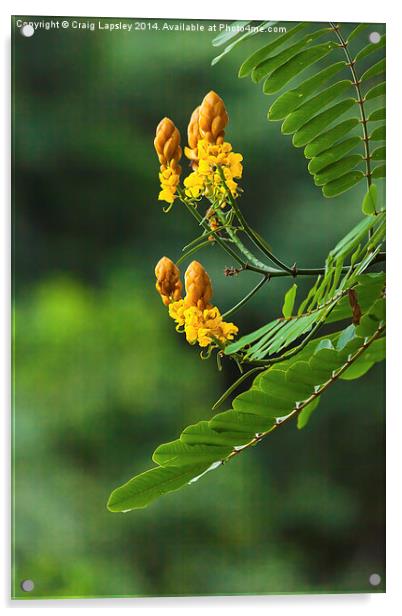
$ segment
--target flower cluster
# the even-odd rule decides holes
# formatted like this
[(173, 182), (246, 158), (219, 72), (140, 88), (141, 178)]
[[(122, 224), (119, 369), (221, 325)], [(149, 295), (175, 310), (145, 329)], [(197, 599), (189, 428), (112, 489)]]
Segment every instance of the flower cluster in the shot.
[(229, 118), (223, 100), (214, 91), (210, 91), (204, 98), (200, 106), (193, 111), (188, 128), (188, 139), (189, 147), (185, 147), (185, 154), (192, 162), (192, 167), (196, 168), (198, 164), (198, 141), (203, 138), (207, 143), (220, 144), (224, 142), (224, 130)]
[(193, 261), (186, 270), (185, 277), (186, 296), (181, 299), (181, 286), (178, 269), (169, 258), (163, 257), (158, 264), (155, 270), (157, 278), (156, 287), (161, 296), (164, 303), (169, 309), (169, 315), (176, 323), (177, 330), (185, 333), (187, 341), (191, 344), (198, 343), (200, 347), (206, 347), (212, 344), (219, 346), (223, 345), (234, 338), (238, 331), (237, 326), (232, 323), (228, 323), (224, 321), (218, 308), (210, 303), (212, 298), (212, 286), (208, 274), (199, 262)]
[(160, 170), (159, 177), (161, 185), (161, 190), (158, 198), (172, 205), (175, 198), (178, 184), (180, 180), (181, 169), (179, 162), (182, 156), (182, 150), (180, 146), (180, 133), (170, 118), (164, 118), (159, 124), (156, 130), (156, 136), (154, 141), (154, 145), (160, 162)]
[(238, 153), (233, 153), (231, 144), (227, 142), (219, 144), (210, 144), (206, 140), (202, 139), (198, 141), (197, 149), (198, 155), (198, 166), (184, 181), (186, 195), (193, 198), (197, 198), (204, 195), (214, 201), (218, 201), (223, 207), (226, 203), (226, 192), (222, 183), (222, 179), (218, 170), (219, 166), (222, 170), (225, 178), (225, 182), (234, 197), (238, 197), (238, 186), (235, 180), (241, 178), (242, 174), (242, 155)]
[[(187, 131), (188, 139), (188, 146), (184, 149), (186, 157), (190, 160), (192, 172), (184, 181), (185, 192), (186, 196), (195, 199), (205, 196), (216, 205), (224, 207), (226, 203), (226, 189), (223, 184), (221, 175), (218, 168), (222, 170), (227, 188), (231, 191), (234, 197), (238, 196), (239, 189), (236, 181), (242, 177), (242, 154), (232, 152), (232, 145), (224, 140), (225, 129), (229, 118), (223, 100), (214, 91), (210, 91), (204, 98), (200, 105), (194, 110), (191, 116)], [(181, 169), (179, 164), (182, 154), (180, 143), (180, 133), (172, 121), (168, 118), (164, 118), (157, 127), (154, 143), (160, 164), (160, 170), (159, 177), (161, 185), (159, 200), (164, 200), (171, 205), (175, 200), (180, 179)]]
[(220, 313), (219, 309), (215, 306), (202, 310), (193, 305), (186, 309), (184, 300), (180, 300), (169, 305), (169, 315), (177, 322), (177, 331), (184, 331), (187, 341), (191, 344), (198, 343), (200, 347), (206, 347), (215, 342), (219, 345), (223, 345), (234, 338), (238, 331), (238, 327), (232, 323), (228, 323), (224, 321)]

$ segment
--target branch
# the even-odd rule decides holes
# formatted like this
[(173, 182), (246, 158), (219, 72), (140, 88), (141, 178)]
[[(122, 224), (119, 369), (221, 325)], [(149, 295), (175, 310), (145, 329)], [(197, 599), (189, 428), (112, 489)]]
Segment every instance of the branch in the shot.
[(368, 189), (371, 185), (371, 163), (370, 156), (369, 137), (367, 129), (367, 119), (365, 113), (364, 104), (365, 100), (363, 99), (360, 87), (360, 81), (358, 78), (355, 68), (355, 60), (353, 60), (349, 52), (347, 40), (344, 39), (340, 31), (340, 27), (334, 23), (330, 22), (329, 23), (339, 41), (339, 44), (344, 50), (353, 79), (353, 85), (355, 88), (357, 96), (357, 101), (359, 105), (362, 125), (363, 137), (365, 152), (366, 174)]
[[(223, 224), (216, 230), (212, 230), (207, 221), (201, 216), (197, 210), (187, 199), (180, 188), (178, 188), (178, 194), (181, 201), (197, 221), (209, 234), (213, 236), (215, 241), (241, 266), (239, 271), (245, 270), (254, 271), (270, 278), (282, 277), (315, 276), (326, 273), (326, 267), (316, 268), (298, 268), (295, 264), (292, 268), (282, 269), (277, 269), (267, 266), (262, 263), (252, 255), (233, 231)], [(244, 260), (236, 253), (218, 233), (224, 228), (228, 233), (229, 237), (239, 250), (242, 251), (243, 255), (253, 260), (254, 264)], [(381, 261), (385, 261), (385, 253), (380, 253), (370, 265)], [(349, 266), (344, 266), (341, 272), (348, 272)], [(217, 211), (218, 217), (223, 216), (223, 212)], [(355, 267), (360, 266), (358, 262)]]
[(342, 367), (332, 375), (332, 377), (318, 388), (312, 395), (299, 406), (298, 406), (288, 415), (282, 420), (277, 420), (277, 423), (267, 431), (256, 436), (248, 443), (239, 449), (234, 450), (221, 462), (225, 463), (237, 455), (243, 450), (255, 445), (265, 438), (269, 434), (275, 431), (280, 427), (298, 415), (309, 404), (328, 389), (367, 349), (385, 330), (385, 325), (379, 327), (373, 335), (365, 341), (361, 347), (351, 356), (348, 359)]
[(276, 257), (269, 249), (267, 245), (256, 232), (251, 229), (246, 220), (231, 192), (227, 185), (223, 170), (219, 165), (217, 169), (221, 178), (222, 184), (227, 194), (230, 204), (238, 219), (243, 229), (253, 243), (274, 263), (290, 275), (294, 275), (293, 269), (287, 266)]
[(270, 280), (270, 275), (265, 275), (249, 293), (241, 300), (234, 306), (223, 314), (222, 313), (222, 318), (226, 318), (232, 315), (236, 312), (253, 297), (253, 296), (266, 282)]

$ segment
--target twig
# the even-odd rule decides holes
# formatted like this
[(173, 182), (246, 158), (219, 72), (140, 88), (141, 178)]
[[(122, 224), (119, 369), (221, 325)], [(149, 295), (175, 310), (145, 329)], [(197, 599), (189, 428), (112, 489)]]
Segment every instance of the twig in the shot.
[(222, 318), (226, 318), (232, 315), (236, 312), (253, 297), (253, 296), (266, 282), (270, 280), (269, 274), (262, 278), (252, 290), (241, 300), (234, 306), (223, 314), (222, 313)]
[(258, 443), (269, 434), (275, 431), (280, 427), (295, 417), (309, 404), (328, 389), (366, 350), (385, 330), (385, 325), (379, 327), (373, 335), (363, 343), (363, 344), (345, 363), (341, 368), (337, 371), (308, 398), (299, 406), (291, 411), (284, 419), (273, 426), (267, 431), (257, 435), (248, 443), (240, 449), (234, 450), (222, 461), (227, 462), (245, 449), (255, 445)]

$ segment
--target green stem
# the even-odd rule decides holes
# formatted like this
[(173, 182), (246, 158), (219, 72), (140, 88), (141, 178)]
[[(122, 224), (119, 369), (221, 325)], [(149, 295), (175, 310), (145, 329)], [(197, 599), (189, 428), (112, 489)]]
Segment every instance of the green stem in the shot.
[(223, 170), (219, 165), (217, 168), (224, 188), (229, 200), (230, 204), (236, 215), (243, 229), (253, 243), (274, 263), (287, 273), (293, 276), (294, 272), (293, 269), (287, 266), (274, 255), (269, 249), (267, 245), (253, 229), (249, 226), (234, 197), (228, 186), (227, 186)]
[(240, 376), (220, 397), (215, 403), (212, 408), (212, 410), (216, 410), (241, 384), (253, 374), (260, 371), (264, 369), (263, 367), (255, 367)]
[[(258, 266), (242, 259), (219, 235), (216, 231), (211, 230), (207, 221), (203, 221), (202, 225), (209, 234), (213, 235), (216, 242), (233, 258), (241, 265), (240, 271), (245, 270), (253, 271), (272, 278), (277, 277), (285, 277), (290, 276), (294, 277), (301, 276), (314, 276), (326, 273), (326, 268), (299, 268), (295, 267), (290, 270), (280, 270), (268, 267), (257, 260), (259, 264)], [(178, 192), (181, 201), (197, 221), (199, 224), (203, 219), (196, 209), (187, 199), (179, 187)], [(252, 256), (233, 231), (231, 231), (230, 238), (240, 251), (242, 251), (244, 256), (248, 257)], [(371, 264), (385, 260), (385, 253), (379, 253), (378, 257)], [(348, 270), (348, 266), (344, 266), (341, 271), (345, 272)], [(354, 266), (358, 267), (359, 263)]]
[[(209, 229), (209, 225), (205, 222), (203, 226), (206, 230), (210, 231), (219, 245), (238, 262), (243, 270), (245, 264), (241, 258), (233, 251), (231, 247), (226, 244), (219, 236), (217, 233)], [(199, 223), (202, 218), (195, 208), (184, 198), (180, 191), (179, 193), (181, 200), (190, 212)]]
[(211, 246), (211, 241), (209, 240), (205, 240), (192, 248), (182, 255), (176, 262), (176, 266), (177, 266), (184, 260), (202, 248), (206, 246)]
[(323, 384), (307, 399), (299, 406), (295, 409), (281, 421), (277, 423), (267, 431), (256, 436), (248, 443), (240, 449), (232, 451), (224, 461), (228, 461), (237, 455), (242, 451), (258, 443), (269, 434), (276, 430), (299, 414), (302, 410), (330, 387), (366, 350), (385, 330), (385, 326), (380, 326), (372, 336), (364, 342), (362, 346), (354, 353), (336, 373), (332, 375), (330, 379)]
[(198, 236), (182, 248), (182, 251), (183, 253), (208, 236), (208, 235), (204, 230), (202, 234)]
[(365, 101), (362, 95), (360, 84), (355, 68), (355, 60), (353, 60), (349, 52), (348, 43), (343, 37), (340, 31), (339, 25), (329, 22), (330, 25), (339, 41), (339, 45), (343, 48), (353, 79), (353, 85), (355, 88), (357, 96), (357, 103), (359, 104), (362, 128), (365, 153), (366, 173), (367, 185), (370, 189), (371, 181), (371, 162), (369, 142), (369, 137), (367, 127), (367, 119), (365, 113), (364, 103)]
[[(230, 228), (226, 228), (226, 232), (232, 241), (242, 253), (247, 260), (247, 269), (251, 269), (260, 273), (268, 274), (277, 272), (279, 270), (273, 270), (257, 259), (248, 249), (238, 237), (237, 233), (236, 233)], [(225, 220), (225, 216), (222, 211), (217, 209), (214, 213), (223, 227)]]
[[(372, 172), (371, 171), (371, 158), (367, 125), (368, 121), (366, 117), (364, 105), (365, 99), (363, 98), (360, 86), (361, 81), (358, 78), (355, 68), (355, 61), (350, 55), (348, 47), (348, 41), (344, 39), (340, 31), (339, 25), (329, 22), (330, 25), (339, 41), (339, 45), (343, 48), (352, 75), (353, 81), (357, 96), (357, 101), (359, 105), (361, 120), (363, 136), (365, 157), (367, 188), (370, 189)], [(372, 229), (369, 229), (368, 233), (369, 239), (372, 235)]]
[(222, 313), (222, 318), (226, 318), (232, 315), (236, 312), (251, 299), (258, 290), (270, 279), (268, 274), (262, 278), (253, 289), (234, 306), (223, 314)]

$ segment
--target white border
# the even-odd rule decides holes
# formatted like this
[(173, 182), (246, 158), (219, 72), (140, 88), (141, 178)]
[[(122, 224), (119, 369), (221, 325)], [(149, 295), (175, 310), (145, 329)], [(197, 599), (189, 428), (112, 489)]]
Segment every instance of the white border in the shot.
[[(34, 2), (2, 2), (1, 26), (3, 48), (2, 77), (2, 135), (7, 135), (1, 152), (2, 162), (1, 168), (3, 193), (1, 235), (1, 279), (3, 299), (1, 305), (0, 338), (3, 342), (1, 356), (1, 392), (3, 392), (2, 475), (3, 498), (0, 510), (2, 525), (1, 545), (0, 594), (3, 606), (9, 609), (77, 609), (85, 608), (89, 610), (127, 608), (142, 612), (151, 609), (162, 609), (169, 614), (178, 609), (197, 611), (206, 609), (236, 615), (250, 607), (256, 611), (277, 610), (286, 615), (297, 610), (298, 616), (326, 613), (331, 614), (344, 610), (357, 615), (388, 614), (398, 606), (401, 571), (401, 524), (402, 516), (400, 471), (401, 467), (402, 407), (399, 382), (402, 363), (397, 354), (402, 347), (401, 328), (397, 326), (402, 304), (400, 279), (402, 215), (401, 192), (397, 183), (402, 171), (400, 140), (402, 136), (400, 72), (402, 53), (402, 22), (400, 5), (391, 0), (374, 3), (346, 0), (337, 0), (332, 3), (308, 0), (271, 4), (250, 0), (238, 5), (228, 1), (204, 0), (197, 3), (186, 0), (148, 2), (144, 4), (116, 0), (108, 3), (71, 0), (57, 3), (42, 0)], [(389, 227), (388, 238), (388, 329), (391, 334), (388, 338), (387, 405), (387, 594), (361, 595), (321, 595), (209, 598), (34, 601), (9, 601), (9, 475), (10, 427), (8, 416), (10, 387), (9, 346), (10, 243), (9, 239), (10, 167), (10, 99), (10, 14), (33, 15), (63, 15), (228, 19), (261, 19), (286, 20), (387, 22), (387, 128), (388, 169), (387, 192)]]

